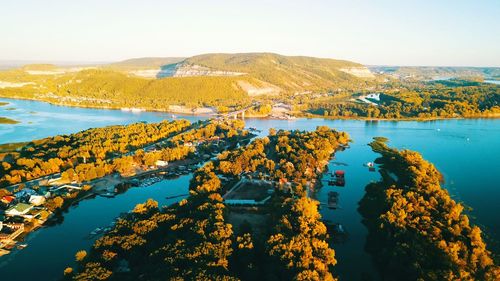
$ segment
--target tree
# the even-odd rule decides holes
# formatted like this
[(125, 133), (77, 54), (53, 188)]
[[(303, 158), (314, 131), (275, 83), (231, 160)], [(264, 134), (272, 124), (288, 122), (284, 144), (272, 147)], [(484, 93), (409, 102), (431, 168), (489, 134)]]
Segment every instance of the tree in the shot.
[(87, 256), (87, 252), (85, 250), (81, 250), (77, 252), (75, 256), (76, 261), (80, 262), (84, 260), (83, 259)]

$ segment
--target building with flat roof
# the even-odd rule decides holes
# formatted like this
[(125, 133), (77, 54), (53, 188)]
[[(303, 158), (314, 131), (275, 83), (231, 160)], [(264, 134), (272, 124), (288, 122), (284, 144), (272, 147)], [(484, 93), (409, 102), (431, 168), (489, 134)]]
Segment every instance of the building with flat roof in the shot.
[(5, 211), (5, 214), (9, 216), (22, 216), (28, 213), (33, 207), (32, 205), (23, 203), (19, 203), (9, 208)]

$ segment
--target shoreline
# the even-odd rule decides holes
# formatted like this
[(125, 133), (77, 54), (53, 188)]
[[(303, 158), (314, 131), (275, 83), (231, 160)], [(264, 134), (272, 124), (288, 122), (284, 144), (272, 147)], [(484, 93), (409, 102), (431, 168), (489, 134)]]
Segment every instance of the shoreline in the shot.
[[(493, 116), (490, 115), (466, 117), (439, 117), (419, 118), (417, 117), (413, 118), (409, 117), (403, 118), (379, 118), (357, 117), (337, 117), (310, 114), (310, 115), (302, 113), (301, 115), (297, 115), (295, 119), (287, 119), (271, 118), (268, 116), (249, 116), (244, 119), (265, 119), (274, 120), (293, 121), (299, 119), (314, 119), (337, 120), (346, 120), (369, 121), (424, 121), (456, 120), (477, 119), (500, 119), (500, 114)], [(34, 98), (22, 97), (5, 97), (0, 95), (0, 99), (19, 100), (23, 100), (48, 103), (55, 106), (66, 107), (72, 107), (90, 109), (113, 110), (122, 111), (122, 107), (99, 106), (81, 105), (66, 104), (53, 102)], [(198, 116), (217, 117), (219, 113), (187, 113), (183, 111), (178, 112), (176, 111), (146, 108), (142, 108), (139, 113), (144, 112), (175, 114), (179, 114), (189, 116)], [(193, 111), (197, 109), (194, 107)]]

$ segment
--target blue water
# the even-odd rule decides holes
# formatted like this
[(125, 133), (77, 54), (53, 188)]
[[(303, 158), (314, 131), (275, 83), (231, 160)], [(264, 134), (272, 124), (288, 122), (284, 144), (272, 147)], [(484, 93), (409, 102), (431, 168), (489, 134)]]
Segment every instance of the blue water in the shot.
[[(25, 100), (4, 99), (0, 97), (0, 102), (8, 102), (8, 105), (0, 106), (0, 117), (5, 117), (19, 121), (19, 124), (11, 125), (4, 125), (0, 124), (0, 144), (10, 142), (19, 142), (42, 138), (59, 134), (68, 134), (94, 127), (99, 127), (120, 124), (128, 124), (141, 121), (156, 122), (166, 119), (172, 119), (172, 114), (157, 112), (141, 112), (135, 113), (118, 110), (93, 109), (72, 107), (58, 106), (47, 103)], [(189, 115), (177, 115), (177, 118), (189, 119), (192, 122), (202, 119), (206, 119), (206, 117)]]
[[(416, 121), (364, 121), (346, 120), (300, 119), (291, 121), (248, 119), (246, 125), (262, 129), (262, 135), (267, 134), (269, 128), (311, 130), (320, 125), (325, 125), (348, 133), (354, 141), (349, 149), (337, 153), (334, 160), (329, 165), (330, 171), (341, 169), (346, 171), (346, 187), (325, 187), (320, 190), (317, 197), (321, 202), (326, 202), (328, 192), (332, 190), (339, 192), (341, 209), (337, 210), (321, 209), (322, 215), (326, 218), (343, 224), (350, 237), (346, 243), (334, 245), (338, 263), (334, 268), (344, 280), (359, 280), (363, 272), (371, 272), (371, 264), (369, 256), (363, 250), (367, 230), (361, 223), (361, 217), (357, 211), (358, 203), (364, 194), (364, 189), (368, 182), (379, 180), (379, 173), (370, 172), (362, 165), (367, 162), (373, 162), (378, 155), (372, 152), (367, 144), (376, 136), (383, 136), (389, 138), (391, 146), (419, 151), (424, 158), (432, 162), (444, 175), (446, 188), (454, 199), (474, 209), (469, 214), (474, 224), (480, 225), (489, 243), (488, 248), (498, 254), (500, 250), (498, 239), (500, 235), (500, 218), (498, 217), (500, 193), (500, 120), (488, 119), (445, 120), (420, 122)], [(335, 162), (344, 163), (348, 166), (335, 166)]]
[[(349, 133), (354, 141), (349, 149), (338, 153), (329, 166), (330, 170), (341, 169), (346, 170), (346, 187), (324, 187), (315, 194), (318, 200), (325, 202), (328, 191), (334, 190), (340, 193), (340, 210), (321, 209), (323, 216), (336, 222), (342, 223), (349, 234), (349, 239), (343, 244), (334, 245), (338, 263), (334, 270), (344, 280), (359, 280), (362, 272), (373, 273), (370, 257), (363, 250), (367, 231), (361, 222), (361, 217), (357, 211), (358, 203), (363, 196), (365, 184), (379, 179), (379, 174), (368, 171), (362, 164), (374, 160), (377, 156), (367, 145), (375, 135), (388, 137), (392, 146), (419, 151), (428, 160), (435, 164), (445, 177), (445, 186), (455, 200), (460, 201), (473, 209), (470, 214), (473, 223), (480, 225), (488, 239), (488, 248), (499, 254), (499, 248), (496, 237), (500, 237), (500, 220), (497, 215), (500, 196), (500, 164), (500, 120), (490, 119), (443, 120), (422, 122), (412, 121), (381, 121), (377, 122), (350, 120), (301, 119), (291, 121), (259, 119), (246, 119), (247, 126), (262, 129), (261, 135), (266, 135), (269, 128), (311, 130), (322, 124)], [(93, 243), (80, 239), (97, 226), (106, 225), (121, 212), (129, 210), (135, 205), (151, 197), (159, 200), (187, 187), (188, 178), (182, 178), (175, 181), (165, 181), (149, 188), (133, 189), (113, 199), (98, 198), (84, 201), (66, 214), (64, 222), (59, 226), (43, 229), (30, 236), (29, 246), (15, 255), (0, 258), (0, 276), (24, 276), (24, 279), (5, 279), (10, 280), (30, 280), (36, 270), (43, 268), (44, 280), (53, 280), (58, 278), (77, 250), (88, 248)], [(86, 109), (55, 106), (40, 102), (0, 99), (13, 103), (0, 108), (0, 116), (8, 117), (23, 122), (16, 125), (0, 125), (0, 143), (29, 140), (53, 135), (70, 133), (93, 127), (115, 124), (125, 124), (140, 121), (157, 121), (170, 117), (170, 114), (145, 112), (137, 114), (113, 110)], [(25, 265), (41, 263), (28, 271)], [(191, 121), (207, 118), (188, 116)], [(342, 162), (348, 166), (335, 166), (335, 162)], [(9, 112), (8, 107), (18, 108)]]
[(108, 226), (120, 213), (130, 211), (137, 203), (141, 203), (151, 198), (159, 202), (160, 206), (171, 204), (183, 198), (166, 199), (167, 196), (174, 196), (188, 193), (188, 187), (191, 176), (187, 175), (175, 179), (162, 181), (147, 187), (137, 188), (132, 188), (114, 198), (98, 197), (82, 201), (76, 206), (71, 207), (64, 215), (64, 221), (59, 225), (42, 228), (29, 235), (26, 241), (28, 245), (25, 249), (0, 257), (0, 280), (18, 281), (39, 280), (57, 280), (61, 278), (63, 270), (68, 266), (74, 265), (76, 251), (90, 249), (95, 239), (87, 239), (90, 232), (99, 227)]

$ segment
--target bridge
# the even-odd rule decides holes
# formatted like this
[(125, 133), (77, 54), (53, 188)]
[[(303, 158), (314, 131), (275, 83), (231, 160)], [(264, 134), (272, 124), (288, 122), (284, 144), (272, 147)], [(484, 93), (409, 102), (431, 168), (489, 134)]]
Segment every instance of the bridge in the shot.
[(240, 117), (241, 115), (241, 119), (244, 119), (245, 117), (245, 112), (259, 105), (259, 103), (255, 102), (250, 105), (242, 109), (236, 111), (228, 112), (223, 114), (219, 114), (218, 118), (221, 119), (227, 119), (232, 118), (237, 119), (239, 115)]

